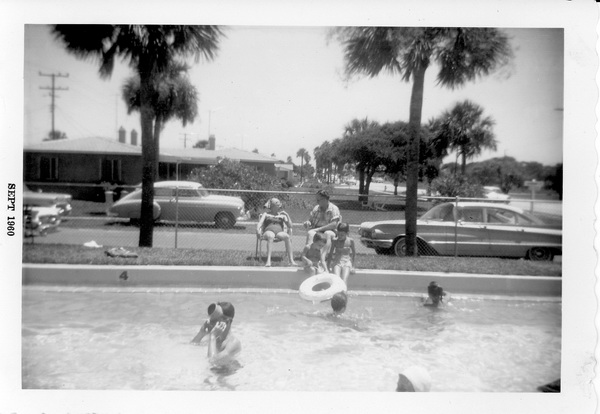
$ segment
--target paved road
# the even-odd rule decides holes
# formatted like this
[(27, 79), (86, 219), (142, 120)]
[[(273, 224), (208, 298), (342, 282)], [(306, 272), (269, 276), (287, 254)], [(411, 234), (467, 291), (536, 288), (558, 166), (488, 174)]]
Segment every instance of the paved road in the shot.
[[(81, 245), (87, 242), (93, 241), (104, 246), (111, 246), (134, 247), (138, 245), (139, 232), (135, 230), (112, 230), (60, 228), (44, 237), (36, 237), (33, 243), (55, 243)], [(213, 232), (201, 232), (177, 231), (177, 247), (211, 250), (224, 250), (247, 251), (254, 253), (255, 249), (256, 238), (255, 234), (243, 234), (225, 231), (221, 233)], [(153, 246), (160, 248), (175, 248), (175, 231), (154, 231)], [(304, 245), (304, 236), (292, 237), (292, 247), (295, 252), (300, 252)], [(368, 249), (360, 244), (359, 240), (355, 237), (357, 253), (368, 254), (375, 254), (373, 249)], [(284, 251), (284, 246), (279, 242), (273, 251)], [(267, 247), (263, 246), (263, 251)]]

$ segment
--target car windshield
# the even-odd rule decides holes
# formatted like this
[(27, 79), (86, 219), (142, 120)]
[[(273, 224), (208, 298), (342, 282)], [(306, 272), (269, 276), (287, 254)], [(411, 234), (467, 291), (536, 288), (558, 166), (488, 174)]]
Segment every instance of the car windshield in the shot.
[(420, 219), (425, 221), (429, 220), (434, 221), (454, 221), (453, 212), (453, 205), (449, 203), (445, 203), (436, 206), (431, 209), (424, 214)]

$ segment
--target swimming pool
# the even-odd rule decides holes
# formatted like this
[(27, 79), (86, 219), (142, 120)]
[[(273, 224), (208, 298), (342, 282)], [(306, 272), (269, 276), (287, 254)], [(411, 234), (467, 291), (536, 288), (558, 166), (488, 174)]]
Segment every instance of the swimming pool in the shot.
[[(399, 371), (411, 365), (422, 365), (430, 371), (433, 380), (431, 391), (478, 392), (534, 392), (537, 386), (560, 377), (561, 345), (561, 302), (557, 300), (492, 300), (473, 297), (454, 297), (451, 305), (439, 311), (422, 307), (416, 297), (394, 294), (383, 296), (351, 295), (346, 313), (340, 318), (331, 317), (329, 303), (314, 304), (301, 300), (296, 292), (284, 290), (266, 293), (172, 288), (83, 288), (40, 286), (24, 286), (23, 290), (22, 343), (22, 388), (27, 389), (146, 390), (333, 391), (394, 391)], [(189, 343), (205, 318), (207, 305), (217, 301), (230, 301), (237, 307), (232, 333), (241, 340), (243, 349), (236, 366), (218, 370), (211, 369), (206, 359), (206, 343), (196, 347)]]

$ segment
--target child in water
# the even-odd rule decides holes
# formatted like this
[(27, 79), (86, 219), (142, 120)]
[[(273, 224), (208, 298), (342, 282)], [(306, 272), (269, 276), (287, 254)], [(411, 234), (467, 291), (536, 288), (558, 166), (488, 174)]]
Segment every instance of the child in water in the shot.
[(348, 299), (347, 296), (346, 292), (342, 291), (335, 294), (334, 295), (331, 300), (331, 306), (334, 312), (334, 314), (338, 315), (343, 313), (346, 309)]
[(330, 254), (330, 269), (346, 283), (347, 283), (348, 275), (354, 271), (355, 253), (355, 243), (352, 238), (348, 237), (349, 229), (348, 223), (340, 223), (337, 227), (337, 237), (333, 239)]
[(313, 237), (313, 241), (304, 247), (301, 259), (306, 273), (311, 276), (326, 272), (326, 262), (324, 248), (327, 241), (326, 236), (322, 233), (315, 233)]
[(444, 296), (447, 296), (447, 292), (445, 292), (443, 288), (437, 282), (433, 281), (427, 287), (428, 294), (428, 298), (424, 302), (423, 306), (438, 307), (443, 303)]

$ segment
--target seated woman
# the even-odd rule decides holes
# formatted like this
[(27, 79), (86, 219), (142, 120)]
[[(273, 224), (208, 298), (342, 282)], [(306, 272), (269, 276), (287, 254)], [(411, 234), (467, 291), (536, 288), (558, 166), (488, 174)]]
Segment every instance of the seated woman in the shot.
[(276, 240), (284, 241), (287, 255), (291, 265), (296, 265), (294, 259), (291, 245), (292, 223), (290, 216), (286, 212), (282, 210), (282, 204), (280, 200), (276, 198), (272, 198), (264, 205), (270, 211), (261, 214), (256, 229), (258, 237), (267, 241), (267, 260), (265, 266), (271, 266), (272, 243)]

